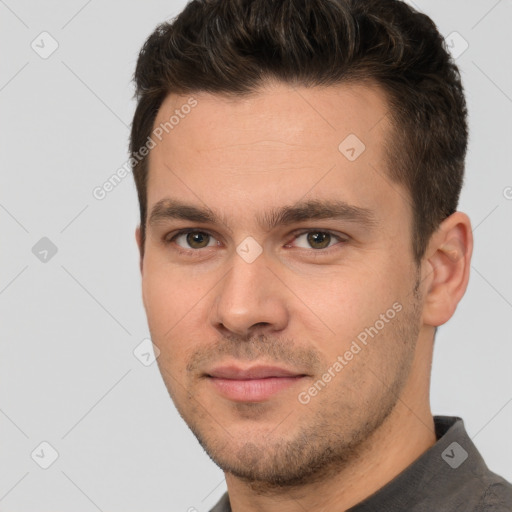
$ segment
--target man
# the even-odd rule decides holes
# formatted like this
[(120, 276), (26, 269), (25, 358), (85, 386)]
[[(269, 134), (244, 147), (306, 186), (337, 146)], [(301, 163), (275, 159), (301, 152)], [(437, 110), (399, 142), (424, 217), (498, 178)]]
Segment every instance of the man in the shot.
[(512, 485), (488, 469), (457, 417), (433, 417), (428, 397), (435, 329), (450, 319), (467, 288), (473, 243), (469, 216), (456, 210), (462, 184), (467, 140), (466, 107), (459, 74), (432, 20), (398, 0), (203, 0), (190, 3), (173, 22), (160, 25), (144, 44), (135, 73), (137, 102), (130, 142), (142, 221), (136, 232), (140, 255), (144, 303), (162, 377), (178, 410), (210, 457), (225, 473), (228, 490), (213, 511), (469, 511), (512, 510)]

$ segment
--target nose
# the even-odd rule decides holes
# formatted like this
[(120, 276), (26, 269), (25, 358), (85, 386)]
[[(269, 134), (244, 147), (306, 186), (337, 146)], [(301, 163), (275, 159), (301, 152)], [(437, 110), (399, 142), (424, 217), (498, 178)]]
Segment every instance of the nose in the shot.
[(255, 261), (249, 263), (236, 253), (232, 257), (232, 266), (215, 290), (216, 294), (212, 311), (212, 324), (224, 335), (231, 333), (244, 337), (263, 333), (267, 334), (283, 330), (288, 323), (289, 313), (286, 303), (286, 296), (287, 288), (270, 267), (263, 252)]

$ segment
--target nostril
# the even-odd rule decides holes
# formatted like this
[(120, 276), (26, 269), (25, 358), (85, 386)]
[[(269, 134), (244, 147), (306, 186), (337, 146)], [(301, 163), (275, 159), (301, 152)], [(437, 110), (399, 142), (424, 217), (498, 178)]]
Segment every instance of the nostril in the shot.
[(267, 322), (260, 322), (255, 324), (251, 327), (256, 328), (261, 327), (265, 327), (271, 324)]

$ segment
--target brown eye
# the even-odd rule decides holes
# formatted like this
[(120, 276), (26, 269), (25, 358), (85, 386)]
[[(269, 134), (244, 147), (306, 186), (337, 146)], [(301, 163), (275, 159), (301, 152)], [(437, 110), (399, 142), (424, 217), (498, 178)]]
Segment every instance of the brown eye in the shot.
[(309, 252), (319, 256), (324, 254), (326, 255), (330, 253), (331, 248), (334, 250), (342, 248), (344, 244), (348, 242), (350, 237), (349, 237), (343, 233), (337, 233), (321, 229), (304, 229), (290, 234), (294, 236), (294, 238), (291, 244), (287, 244), (286, 247), (290, 247), (291, 245), (300, 249), (309, 249)]
[(307, 240), (311, 247), (317, 249), (322, 249), (328, 247), (331, 240), (331, 236), (330, 233), (324, 232), (315, 232), (313, 231), (308, 233)]
[(338, 235), (329, 231), (319, 230), (310, 230), (301, 231), (294, 234), (293, 245), (301, 249), (313, 249), (317, 252), (328, 252), (326, 251), (322, 251), (336, 245), (342, 245), (343, 243), (348, 241), (348, 238), (342, 234)]
[(203, 232), (199, 232), (190, 232), (186, 235), (186, 239), (187, 243), (191, 248), (198, 249), (202, 248), (207, 247), (210, 240), (210, 235)]
[(182, 230), (173, 236), (165, 238), (165, 244), (175, 244), (182, 249), (189, 250), (187, 251), (195, 250), (197, 251), (204, 248), (218, 245), (218, 243), (214, 237), (207, 232), (196, 230)]

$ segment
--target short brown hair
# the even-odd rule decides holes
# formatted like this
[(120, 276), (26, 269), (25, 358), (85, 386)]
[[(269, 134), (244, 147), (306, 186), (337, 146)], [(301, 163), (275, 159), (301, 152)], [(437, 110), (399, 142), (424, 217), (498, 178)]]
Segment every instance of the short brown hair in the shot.
[[(223, 95), (240, 96), (256, 93), (266, 79), (277, 80), (291, 85), (326, 86), (350, 82), (377, 83), (386, 93), (389, 103), (393, 134), (386, 145), (388, 157), (385, 170), (392, 181), (404, 185), (409, 192), (413, 211), (412, 251), (416, 262), (420, 263), (430, 237), (442, 220), (456, 211), (463, 180), (467, 138), (467, 110), (459, 72), (432, 20), (399, 0), (192, 0), (173, 21), (160, 24), (146, 41), (141, 50), (134, 75), (137, 104), (131, 129), (130, 150), (132, 154), (144, 146), (153, 129), (154, 120), (165, 97), (170, 93), (183, 94), (206, 92)], [(139, 198), (142, 240), (144, 244), (147, 209), (147, 191), (148, 161), (146, 157), (139, 160), (132, 159), (132, 167)]]

